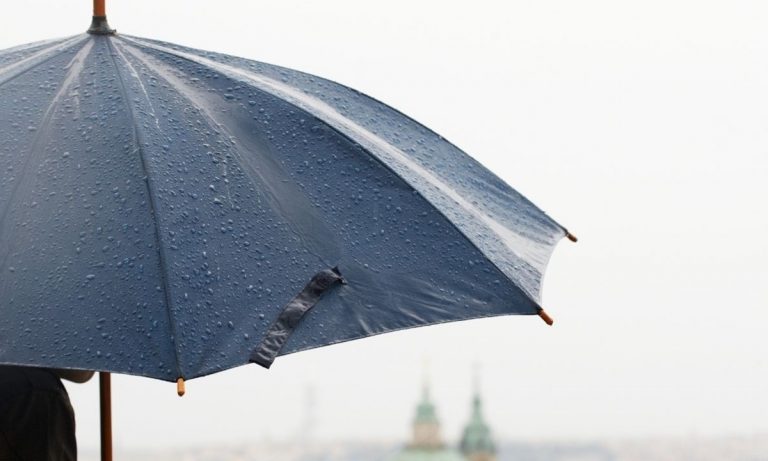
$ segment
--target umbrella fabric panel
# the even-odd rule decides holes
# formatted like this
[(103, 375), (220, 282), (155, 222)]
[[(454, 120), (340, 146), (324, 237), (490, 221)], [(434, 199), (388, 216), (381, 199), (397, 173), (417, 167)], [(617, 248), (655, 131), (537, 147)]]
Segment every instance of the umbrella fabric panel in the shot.
[(459, 149), (432, 131), (395, 110), (359, 92), (333, 82), (301, 72), (235, 57), (201, 51), (160, 42), (133, 38), (139, 44), (188, 59), (275, 94), (316, 116), (362, 145), (368, 152), (400, 175), (439, 209), (512, 280), (536, 301), (540, 299), (541, 279), (554, 246), (565, 234), (565, 230), (524, 197)]
[(177, 248), (167, 254), (173, 316), (179, 325), (180, 359), (186, 378), (242, 364), (287, 304), (317, 272), (337, 266), (347, 283), (333, 289), (301, 322), (282, 352), (286, 353), (398, 329), (467, 318), (514, 313), (534, 314), (538, 307), (498, 270), (449, 220), (407, 182), (368, 153), (366, 149), (325, 122), (270, 93), (189, 60), (119, 39), (112, 41), (117, 59), (148, 155), (151, 176), (155, 179), (163, 245)]
[(105, 42), (82, 38), (50, 52), (33, 47), (6, 60), (3, 69), (24, 72), (0, 82), (0, 242), (0, 362), (45, 366), (107, 370), (172, 380), (177, 376), (172, 346), (172, 335), (167, 313), (153, 216), (141, 159), (137, 153), (133, 123), (123, 104)]

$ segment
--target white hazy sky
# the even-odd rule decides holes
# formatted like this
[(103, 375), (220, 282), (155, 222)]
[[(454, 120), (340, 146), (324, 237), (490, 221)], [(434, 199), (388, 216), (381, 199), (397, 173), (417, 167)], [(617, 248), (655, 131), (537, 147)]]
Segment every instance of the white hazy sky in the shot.
[[(405, 439), (426, 358), (446, 436), (454, 441), (468, 413), (473, 362), (481, 361), (488, 418), (499, 438), (592, 438), (657, 435), (714, 435), (768, 433), (768, 211), (768, 3), (761, 1), (654, 0), (432, 1), (288, 0), (272, 1), (108, 0), (109, 21), (118, 31), (246, 57), (303, 70), (355, 87), (409, 114), (439, 132), (486, 165), (580, 237), (579, 244), (562, 243), (551, 262), (544, 289), (544, 304), (558, 322), (550, 329), (535, 317), (505, 317), (410, 330), (280, 358), (270, 372), (253, 365), (188, 382), (188, 395), (179, 400), (172, 384), (118, 375), (113, 378), (115, 439), (117, 450), (293, 438), (304, 423), (307, 388), (315, 389), (315, 437), (326, 439)], [(90, 24), (90, 0), (26, 0), (3, 3), (0, 19), (0, 48), (82, 32)], [(68, 386), (77, 412), (81, 447), (98, 446), (98, 385)]]

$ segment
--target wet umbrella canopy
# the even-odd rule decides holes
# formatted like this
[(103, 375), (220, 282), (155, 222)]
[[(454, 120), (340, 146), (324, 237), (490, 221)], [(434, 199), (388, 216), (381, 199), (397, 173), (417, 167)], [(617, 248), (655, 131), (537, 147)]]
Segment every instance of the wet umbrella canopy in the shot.
[(251, 362), (269, 367), (276, 356), (395, 330), (457, 320), (508, 314), (538, 314), (542, 277), (553, 247), (567, 232), (534, 205), (451, 143), (396, 110), (349, 88), (312, 75), (257, 62), (124, 35), (85, 35), (21, 46), (0, 53), (0, 363), (112, 371), (173, 381), (201, 376)]

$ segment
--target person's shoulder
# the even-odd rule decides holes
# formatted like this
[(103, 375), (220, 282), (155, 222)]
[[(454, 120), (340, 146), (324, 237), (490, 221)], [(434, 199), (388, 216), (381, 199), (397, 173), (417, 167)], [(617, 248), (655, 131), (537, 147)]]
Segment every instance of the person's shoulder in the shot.
[(0, 391), (5, 395), (10, 393), (27, 391), (32, 389), (39, 390), (61, 390), (63, 387), (60, 380), (52, 370), (45, 368), (28, 367), (5, 365), (0, 365)]

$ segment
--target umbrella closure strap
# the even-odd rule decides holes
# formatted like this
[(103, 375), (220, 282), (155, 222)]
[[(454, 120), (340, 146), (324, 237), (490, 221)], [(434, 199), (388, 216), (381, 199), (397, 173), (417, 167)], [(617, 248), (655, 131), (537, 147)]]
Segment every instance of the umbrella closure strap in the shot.
[(250, 362), (258, 364), (266, 368), (270, 367), (285, 344), (306, 313), (314, 307), (320, 300), (322, 296), (334, 286), (344, 282), (337, 267), (318, 272), (298, 295), (291, 300), (283, 309), (258, 346), (252, 353), (250, 357)]

